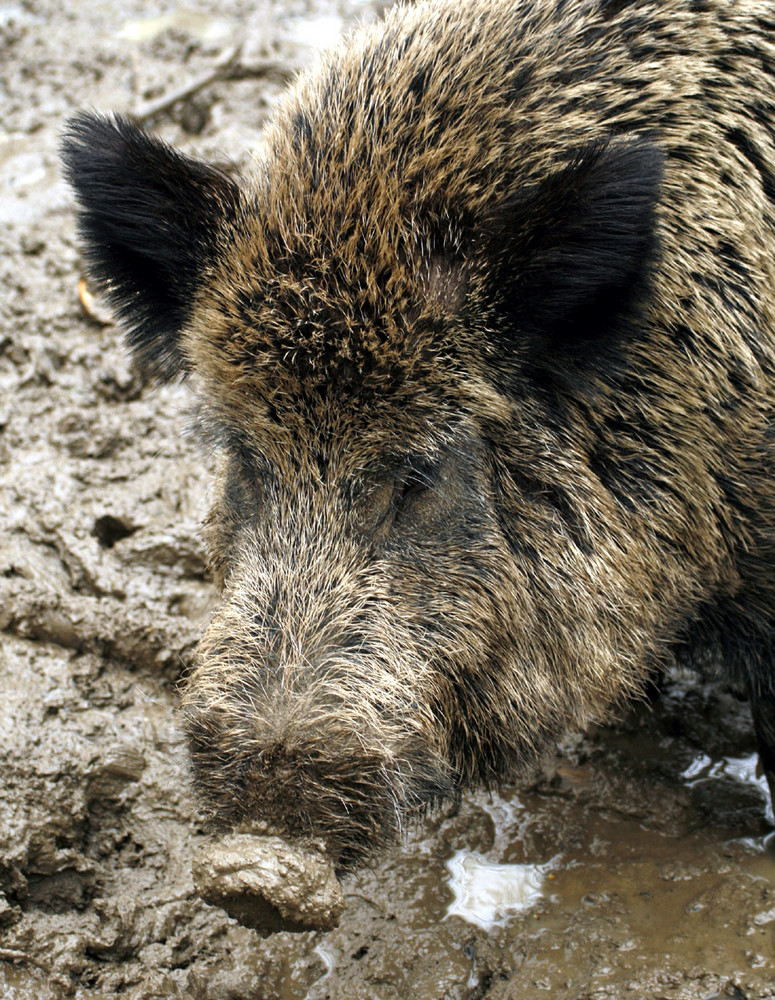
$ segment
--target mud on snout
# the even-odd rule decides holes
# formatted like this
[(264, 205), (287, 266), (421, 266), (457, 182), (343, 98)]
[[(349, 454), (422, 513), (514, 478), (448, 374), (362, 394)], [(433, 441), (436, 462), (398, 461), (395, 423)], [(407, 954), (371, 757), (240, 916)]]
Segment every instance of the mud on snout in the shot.
[(352, 869), (399, 835), (404, 821), (451, 793), (452, 783), (431, 696), (430, 669), (409, 629), (396, 620), (389, 607), (373, 608), (367, 594), (331, 610), (313, 608), (315, 601), (296, 592), (291, 600), (278, 599), (276, 581), (263, 591), (254, 574), (227, 588), (223, 604), (200, 642), (196, 666), (188, 681), (182, 705), (196, 790), (217, 829), (247, 829), (296, 841), (321, 840), (338, 874)]

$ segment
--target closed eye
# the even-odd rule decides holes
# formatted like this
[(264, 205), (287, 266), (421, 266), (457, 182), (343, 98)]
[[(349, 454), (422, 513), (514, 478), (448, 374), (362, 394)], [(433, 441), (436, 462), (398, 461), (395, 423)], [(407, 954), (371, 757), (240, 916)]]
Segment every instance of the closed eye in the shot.
[(416, 496), (426, 491), (432, 487), (432, 482), (427, 478), (412, 474), (401, 482), (397, 491), (397, 500), (400, 505), (409, 501)]
[(439, 478), (439, 465), (425, 460), (421, 460), (413, 464), (406, 472), (402, 478), (398, 480), (394, 497), (394, 502), (398, 511), (406, 510), (417, 500), (437, 485)]
[(433, 506), (431, 499), (439, 496), (438, 486), (442, 476), (442, 467), (440, 462), (429, 461), (427, 456), (402, 457), (391, 464), (392, 468), (380, 473), (370, 485), (367, 480), (356, 493), (354, 486), (350, 488), (357, 519), (365, 529), (378, 541), (387, 539), (393, 525), (406, 521), (408, 526), (418, 518), (422, 519)]

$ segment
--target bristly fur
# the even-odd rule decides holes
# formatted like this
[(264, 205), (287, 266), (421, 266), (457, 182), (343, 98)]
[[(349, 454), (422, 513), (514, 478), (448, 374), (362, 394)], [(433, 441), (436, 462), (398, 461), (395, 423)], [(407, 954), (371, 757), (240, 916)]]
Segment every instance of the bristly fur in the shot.
[(775, 783), (775, 432), (775, 16), (756, 0), (653, 0), (421, 0), (350, 36), (297, 81), (280, 106), (254, 177), (239, 186), (117, 119), (77, 118), (64, 145), (69, 174), (82, 202), (81, 229), (93, 275), (119, 305), (139, 360), (164, 376), (192, 370), (202, 393), (202, 425), (222, 458), (207, 534), (223, 601), (203, 639), (183, 702), (196, 784), (213, 815), (226, 825), (262, 821), (290, 836), (322, 835), (341, 870), (357, 865), (396, 835), (407, 817), (474, 782), (492, 783), (521, 771), (564, 730), (584, 726), (633, 693), (678, 644), (715, 647), (725, 676), (749, 690), (764, 769)]

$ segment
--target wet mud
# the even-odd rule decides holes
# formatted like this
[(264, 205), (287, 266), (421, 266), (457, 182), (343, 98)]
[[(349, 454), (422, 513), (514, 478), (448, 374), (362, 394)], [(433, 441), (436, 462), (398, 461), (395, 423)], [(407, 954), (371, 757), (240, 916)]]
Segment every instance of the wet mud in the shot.
[(56, 149), (62, 119), (81, 106), (140, 112), (166, 138), (232, 169), (246, 168), (274, 101), (291, 73), (356, 18), (373, 18), (375, 5), (225, 0), (182, 10), (132, 0), (0, 1), (0, 754), (0, 995), (11, 1000), (51, 1000), (62, 997), (217, 1000), (489, 1000), (626, 998), (762, 1000), (775, 997), (775, 855), (772, 816), (757, 769), (747, 703), (681, 665), (665, 680), (661, 696), (631, 708), (617, 724), (568, 739), (530, 782), (491, 793), (477, 792), (427, 818), (379, 865), (344, 883), (346, 907), (335, 930), (261, 937), (195, 895), (191, 862), (207, 840), (188, 787), (187, 765), (175, 711), (179, 684), (213, 602), (197, 528), (207, 504), (209, 460), (189, 433), (192, 399), (189, 386), (147, 387), (127, 362), (118, 332), (94, 304), (87, 313), (77, 291), (81, 274), (70, 196), (57, 174)]

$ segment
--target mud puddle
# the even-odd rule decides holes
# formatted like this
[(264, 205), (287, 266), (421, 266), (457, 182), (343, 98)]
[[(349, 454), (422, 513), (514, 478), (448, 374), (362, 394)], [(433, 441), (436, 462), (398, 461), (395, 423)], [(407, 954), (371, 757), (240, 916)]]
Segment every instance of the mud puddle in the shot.
[[(662, 997), (771, 996), (775, 991), (775, 856), (763, 785), (720, 754), (697, 779), (683, 777), (687, 768), (694, 773), (710, 756), (669, 731), (680, 724), (683, 682), (676, 680), (660, 707), (633, 711), (618, 730), (601, 731), (574, 743), (532, 787), (468, 795), (458, 810), (433, 820), (405, 854), (356, 887), (403, 926), (388, 932), (395, 943), (385, 955), (384, 928), (353, 953), (380, 963), (379, 985), (368, 995), (442, 997)], [(326, 936), (329, 973), (309, 990), (289, 994), (295, 998), (348, 996), (345, 977), (335, 981), (346, 955), (339, 936), (356, 933), (346, 913), (342, 928)], [(709, 731), (714, 729), (713, 715), (724, 705), (726, 722), (739, 705), (713, 693), (703, 707)]]
[(618, 725), (567, 740), (531, 784), (466, 797), (411, 831), (404, 847), (346, 885), (348, 906), (336, 931), (261, 939), (194, 897), (190, 865), (204, 835), (187, 787), (186, 761), (175, 716), (178, 683), (213, 601), (197, 531), (207, 502), (208, 459), (187, 434), (192, 397), (187, 386), (147, 387), (128, 365), (116, 330), (85, 314), (76, 294), (80, 273), (70, 198), (57, 176), (56, 146), (63, 117), (80, 106), (133, 110), (207, 75), (228, 48), (239, 45), (242, 75), (213, 80), (150, 119), (166, 138), (206, 157), (244, 168), (286, 77), (341, 26), (375, 15), (371, 4), (224, 0), (184, 9), (132, 0), (56, 4), (47, 0), (0, 5), (0, 616), (0, 995), (16, 1000), (185, 997), (194, 1000), (436, 1000), (632, 998), (775, 998), (775, 869), (771, 817), (755, 763), (748, 706), (686, 672), (672, 675), (660, 700), (632, 709)]

